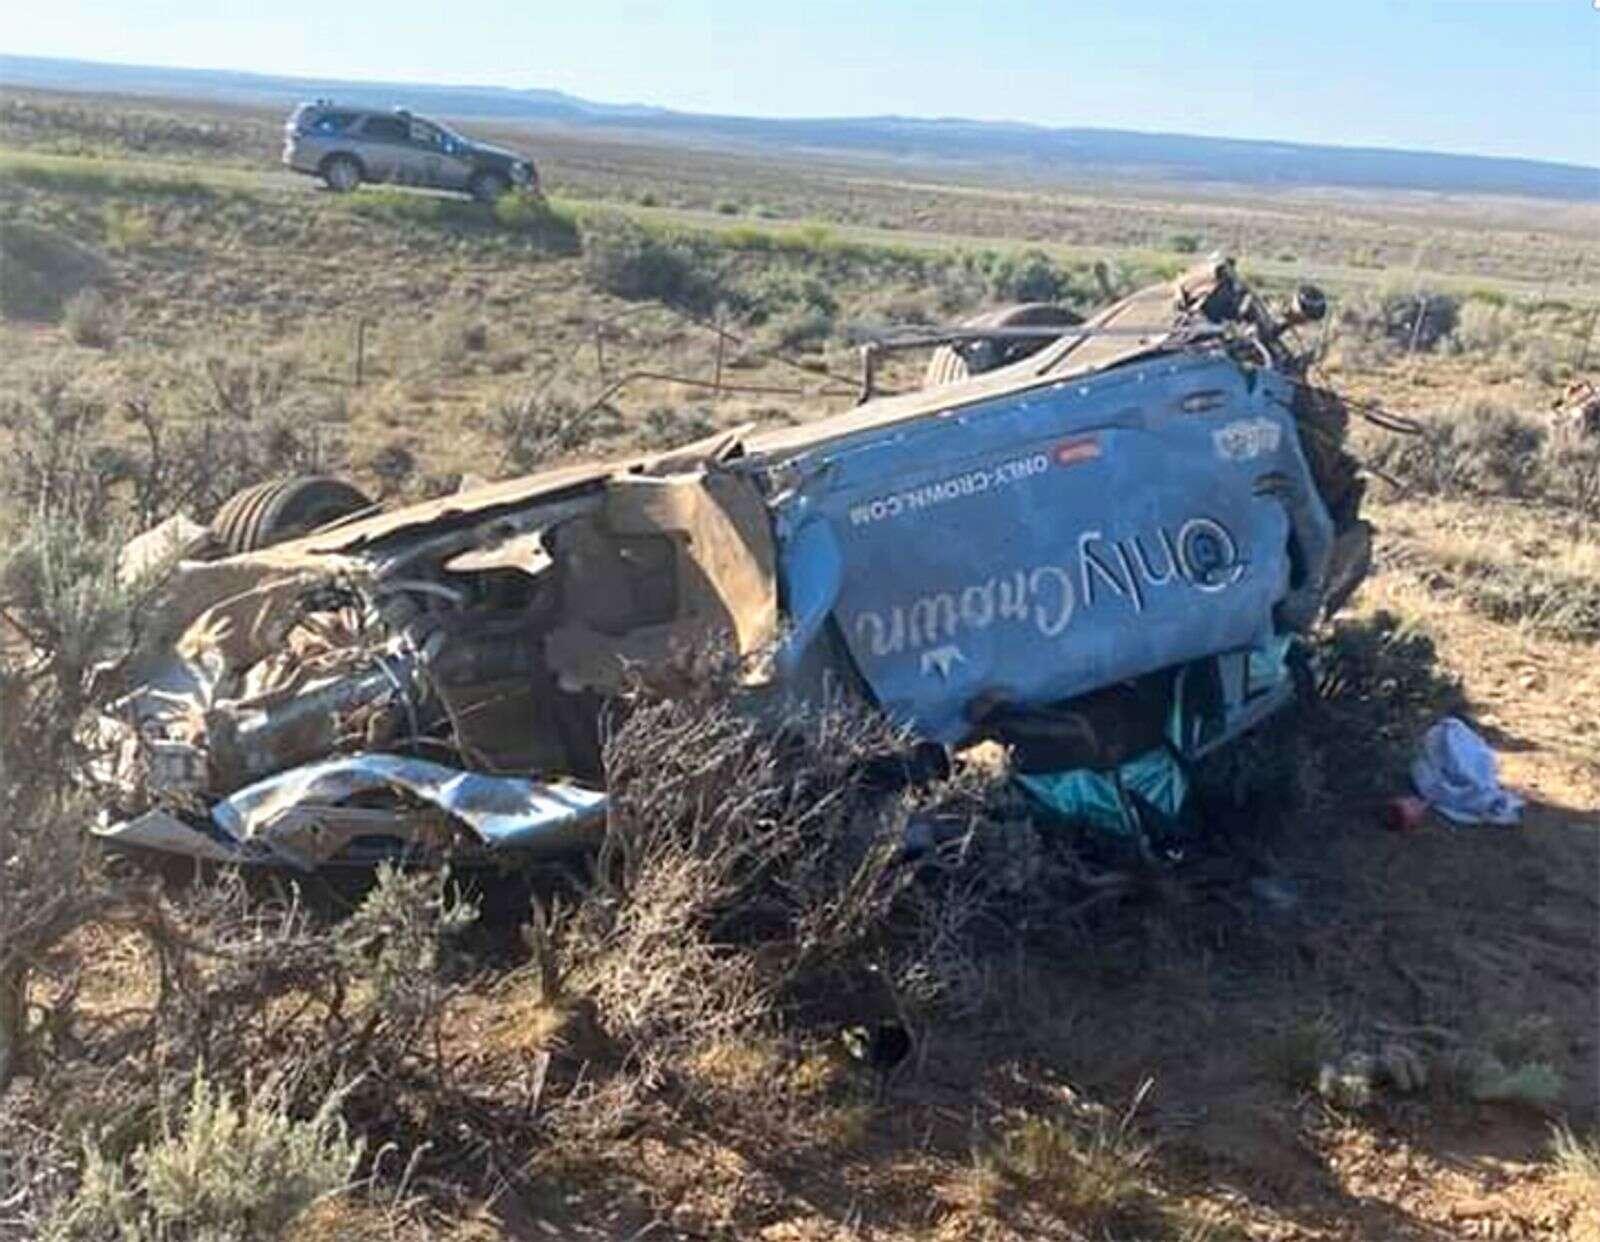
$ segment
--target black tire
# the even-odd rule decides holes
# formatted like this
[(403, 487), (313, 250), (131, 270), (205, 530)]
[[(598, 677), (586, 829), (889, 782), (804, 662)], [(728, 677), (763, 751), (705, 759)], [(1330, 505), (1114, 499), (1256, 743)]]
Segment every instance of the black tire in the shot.
[(243, 490), (221, 505), (211, 524), (212, 534), (228, 556), (254, 551), (304, 535), (371, 506), (372, 502), (360, 490), (338, 479), (320, 476), (303, 476), (287, 480), (269, 481)]
[(266, 501), (281, 485), (281, 481), (273, 480), (243, 489), (228, 500), (219, 508), (211, 523), (213, 537), (227, 555), (252, 549), (249, 532), (255, 529), (260, 511)]
[(510, 181), (504, 174), (486, 170), (475, 175), (469, 184), (469, 190), (478, 201), (489, 204), (493, 203), (510, 189)]
[(349, 155), (331, 155), (323, 161), (319, 171), (328, 189), (336, 193), (347, 193), (358, 187), (364, 179), (364, 171), (359, 161)]
[[(959, 348), (949, 344), (939, 346), (930, 360), (924, 378), (924, 387), (930, 388), (960, 381), (1017, 361), (1041, 350), (1053, 339), (1042, 336), (1022, 339), (982, 341)], [(978, 328), (1071, 327), (1082, 322), (1081, 317), (1066, 307), (1055, 303), (1023, 303), (999, 308), (964, 321), (961, 326)]]

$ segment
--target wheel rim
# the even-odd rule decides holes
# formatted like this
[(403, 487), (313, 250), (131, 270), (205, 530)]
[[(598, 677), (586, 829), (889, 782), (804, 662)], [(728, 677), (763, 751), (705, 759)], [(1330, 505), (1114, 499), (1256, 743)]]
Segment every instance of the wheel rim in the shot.
[(354, 187), (356, 180), (354, 169), (348, 162), (340, 160), (331, 165), (329, 169), (329, 179), (336, 190), (347, 191)]

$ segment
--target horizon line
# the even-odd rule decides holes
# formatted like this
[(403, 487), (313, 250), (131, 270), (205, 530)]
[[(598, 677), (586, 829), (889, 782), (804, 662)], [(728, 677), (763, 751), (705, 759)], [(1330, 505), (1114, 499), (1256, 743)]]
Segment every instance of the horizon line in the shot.
[[(285, 82), (343, 84), (368, 88), (384, 86), (517, 94), (540, 93), (606, 109), (643, 111), (678, 117), (716, 121), (749, 120), (780, 124), (883, 121), (1016, 127), (1046, 133), (1080, 132), (1133, 135), (1156, 138), (1187, 138), (1345, 152), (1425, 156), (1527, 165), (1600, 174), (1600, 165), (1575, 161), (1420, 147), (1368, 145), (1245, 136), (1185, 130), (1125, 128), (1113, 125), (1071, 125), (1022, 120), (1013, 117), (991, 118), (957, 115), (924, 116), (898, 113), (782, 115), (699, 111), (637, 101), (617, 103), (581, 96), (559, 88), (450, 81), (429, 81), (374, 77), (301, 74), (228, 67), (104, 60), (0, 51), (0, 61), (30, 61), (57, 64), (96, 65), (125, 69), (197, 74), (214, 73)], [(29, 84), (0, 81), (0, 87), (27, 88)]]

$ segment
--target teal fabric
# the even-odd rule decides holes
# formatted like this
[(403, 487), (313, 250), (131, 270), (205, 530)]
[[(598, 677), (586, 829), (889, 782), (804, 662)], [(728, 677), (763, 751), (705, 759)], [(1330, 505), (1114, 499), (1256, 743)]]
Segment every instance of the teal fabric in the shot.
[(1274, 635), (1262, 644), (1250, 650), (1248, 657), (1248, 673), (1250, 693), (1254, 695), (1275, 687), (1288, 675), (1287, 656), (1294, 640), (1292, 634)]
[(1105, 774), (1085, 769), (1076, 769), (1057, 773), (1039, 774), (1020, 774), (1015, 778), (1018, 784), (1055, 815), (1063, 819), (1083, 824), (1093, 830), (1117, 837), (1132, 838), (1135, 827), (1112, 778)]
[(1079, 769), (1047, 774), (1018, 774), (1015, 781), (1054, 814), (1114, 837), (1133, 839), (1139, 827), (1129, 803), (1118, 789), (1118, 776), (1123, 789), (1140, 797), (1176, 822), (1188, 794), (1188, 782), (1178, 762), (1166, 748), (1143, 753), (1121, 765), (1114, 773)]
[(1244, 701), (1274, 688), (1288, 676), (1287, 658), (1293, 638), (1278, 634), (1247, 652), (1231, 653), (1184, 667), (1175, 680), (1167, 733), (1169, 745), (1145, 752), (1110, 770), (1075, 769), (1052, 773), (1018, 774), (1015, 782), (1055, 816), (1125, 845), (1137, 842), (1142, 827), (1128, 795), (1135, 794), (1166, 818), (1169, 833), (1193, 822), (1181, 816), (1190, 786), (1176, 753), (1189, 754), (1204, 742), (1221, 734), (1232, 715)]

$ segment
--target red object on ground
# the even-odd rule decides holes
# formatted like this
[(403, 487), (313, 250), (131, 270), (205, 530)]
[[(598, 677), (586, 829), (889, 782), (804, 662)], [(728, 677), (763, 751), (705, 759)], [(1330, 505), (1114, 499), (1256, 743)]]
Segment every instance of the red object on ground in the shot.
[(1411, 831), (1421, 826), (1426, 818), (1428, 811), (1428, 804), (1424, 799), (1414, 796), (1399, 796), (1391, 799), (1384, 807), (1383, 819), (1386, 827), (1394, 831)]

